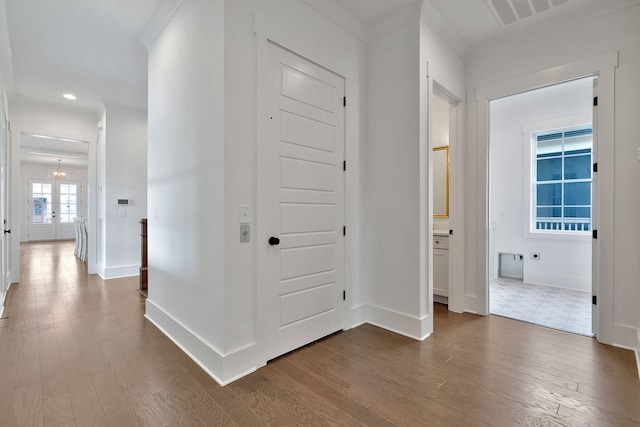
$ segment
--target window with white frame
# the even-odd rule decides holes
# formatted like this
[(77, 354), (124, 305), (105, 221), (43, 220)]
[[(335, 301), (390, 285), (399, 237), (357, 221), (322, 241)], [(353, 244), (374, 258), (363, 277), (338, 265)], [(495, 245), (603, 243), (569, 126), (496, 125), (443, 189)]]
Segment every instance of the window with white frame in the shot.
[(532, 230), (536, 232), (585, 233), (591, 231), (592, 203), (592, 129), (590, 126), (543, 133), (534, 133), (532, 140), (534, 145), (533, 168), (534, 172)]

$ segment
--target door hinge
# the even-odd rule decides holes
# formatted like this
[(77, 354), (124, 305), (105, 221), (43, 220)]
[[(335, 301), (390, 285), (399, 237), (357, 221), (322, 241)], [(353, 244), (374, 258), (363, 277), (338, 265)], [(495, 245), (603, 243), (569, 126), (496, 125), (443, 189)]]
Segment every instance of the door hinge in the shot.
[(347, 103), (347, 99), (345, 95), (343, 98), (343, 106), (346, 107)]
[(449, 231), (449, 235), (453, 235), (454, 234), (453, 230), (450, 229)]
[(346, 161), (347, 160), (343, 161), (343, 171), (346, 171)]
[(343, 301), (346, 301), (346, 290), (343, 290)]
[(598, 106), (598, 98), (597, 96), (593, 98), (593, 105), (594, 107)]
[(598, 163), (594, 163), (593, 166), (593, 172), (596, 173), (598, 172)]
[(598, 296), (594, 295), (592, 297), (592, 303), (593, 305), (597, 305), (597, 297)]
[(346, 236), (346, 226), (343, 226), (343, 236)]
[(597, 239), (598, 237), (598, 232), (597, 230), (593, 230), (592, 233), (593, 239)]

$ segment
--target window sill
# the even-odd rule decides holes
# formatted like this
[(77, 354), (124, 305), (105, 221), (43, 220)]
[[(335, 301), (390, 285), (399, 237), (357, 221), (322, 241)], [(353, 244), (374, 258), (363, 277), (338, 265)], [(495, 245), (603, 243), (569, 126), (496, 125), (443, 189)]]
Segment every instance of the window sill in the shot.
[(553, 232), (545, 231), (538, 232), (524, 232), (524, 238), (538, 239), (553, 240), (557, 240), (586, 241), (590, 241), (592, 238), (592, 232), (561, 232), (557, 231)]

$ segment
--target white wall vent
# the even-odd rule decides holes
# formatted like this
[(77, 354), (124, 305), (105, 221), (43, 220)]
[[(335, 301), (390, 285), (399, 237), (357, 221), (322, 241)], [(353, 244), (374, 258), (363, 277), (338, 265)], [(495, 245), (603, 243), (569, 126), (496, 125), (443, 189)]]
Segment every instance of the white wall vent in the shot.
[(572, 0), (486, 0), (495, 16), (502, 26), (506, 26), (561, 5), (569, 2)]

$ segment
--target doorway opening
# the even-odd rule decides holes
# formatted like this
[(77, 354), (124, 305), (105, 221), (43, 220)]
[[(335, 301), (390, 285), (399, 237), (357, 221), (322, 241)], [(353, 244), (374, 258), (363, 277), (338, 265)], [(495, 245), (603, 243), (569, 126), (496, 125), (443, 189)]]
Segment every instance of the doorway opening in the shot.
[(432, 160), (431, 169), (433, 220), (432, 260), (433, 276), (433, 302), (444, 304), (454, 311), (458, 310), (462, 299), (456, 295), (456, 289), (452, 289), (451, 283), (456, 283), (455, 276), (458, 270), (450, 260), (455, 258), (455, 246), (452, 233), (454, 220), (457, 214), (456, 205), (456, 175), (459, 163), (457, 161), (458, 146), (457, 142), (459, 121), (458, 112), (459, 99), (441, 85), (434, 81), (430, 105), (431, 143), (431, 152)]
[(489, 172), (489, 313), (592, 337), (592, 228), (594, 191), (592, 166), (595, 150), (593, 111), (594, 87), (598, 79), (592, 76), (491, 100), (489, 106), (490, 167)]
[[(22, 133), (20, 142), (21, 197), (23, 201), (21, 208), (20, 241), (71, 240), (76, 237), (75, 220), (87, 218), (88, 160), (89, 144), (84, 141), (40, 135)], [(64, 176), (59, 176), (54, 172), (62, 167), (64, 171)]]

